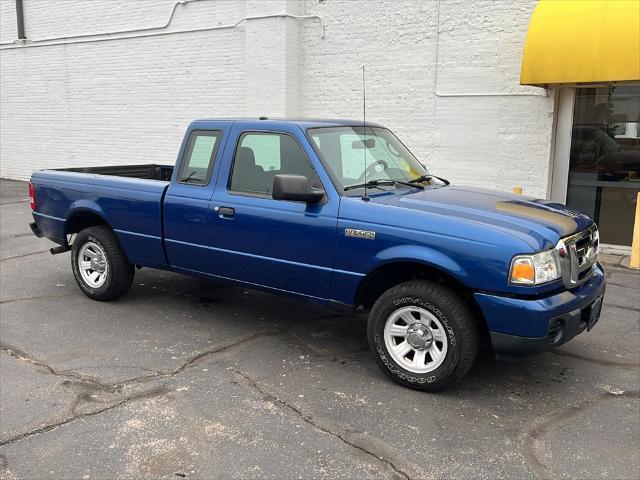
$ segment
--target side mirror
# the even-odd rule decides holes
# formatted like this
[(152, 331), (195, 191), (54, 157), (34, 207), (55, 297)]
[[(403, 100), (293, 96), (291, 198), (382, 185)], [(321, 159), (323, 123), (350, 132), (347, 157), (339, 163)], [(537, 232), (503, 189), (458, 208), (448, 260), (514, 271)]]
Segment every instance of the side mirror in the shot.
[(312, 204), (320, 202), (325, 197), (325, 190), (312, 187), (310, 180), (306, 176), (287, 174), (279, 174), (274, 177), (273, 183), (272, 196), (274, 200), (284, 200), (304, 202)]

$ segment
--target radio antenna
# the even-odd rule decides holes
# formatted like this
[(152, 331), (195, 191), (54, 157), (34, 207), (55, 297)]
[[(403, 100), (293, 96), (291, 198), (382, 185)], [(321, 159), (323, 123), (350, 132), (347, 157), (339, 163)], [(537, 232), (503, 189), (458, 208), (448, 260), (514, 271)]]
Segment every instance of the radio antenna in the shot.
[(364, 166), (364, 195), (362, 198), (363, 201), (369, 201), (370, 199), (367, 193), (367, 160), (366, 156), (367, 152), (366, 131), (366, 95), (365, 72), (365, 67), (363, 63), (362, 68), (362, 77), (363, 99), (363, 138)]

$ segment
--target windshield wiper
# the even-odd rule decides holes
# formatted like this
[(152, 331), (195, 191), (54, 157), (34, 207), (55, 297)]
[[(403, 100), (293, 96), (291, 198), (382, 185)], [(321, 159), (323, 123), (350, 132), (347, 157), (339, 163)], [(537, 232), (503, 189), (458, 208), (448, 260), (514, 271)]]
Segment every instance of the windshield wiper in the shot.
[(421, 176), (411, 180), (409, 180), (409, 183), (418, 183), (426, 181), (430, 181), (433, 177), (430, 175), (423, 175)]
[(450, 185), (450, 181), (446, 179), (433, 175), (423, 175), (419, 177), (411, 180), (410, 179), (409, 183), (420, 183), (425, 181), (429, 181), (433, 178), (435, 178), (441, 181), (446, 185)]
[(387, 179), (382, 180), (371, 180), (365, 183), (357, 184), (348, 186), (343, 189), (346, 191), (359, 188), (369, 187), (388, 186), (392, 186), (398, 184), (416, 188), (421, 189), (425, 188), (421, 185), (397, 180)]

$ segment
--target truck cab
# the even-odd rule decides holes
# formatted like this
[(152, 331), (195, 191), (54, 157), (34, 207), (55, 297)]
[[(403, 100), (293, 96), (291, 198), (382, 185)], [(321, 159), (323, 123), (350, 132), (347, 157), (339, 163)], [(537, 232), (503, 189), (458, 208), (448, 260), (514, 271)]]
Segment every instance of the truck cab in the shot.
[(195, 120), (188, 126), (174, 167), (154, 165), (35, 171), (30, 182), (35, 233), (61, 244), (55, 252), (71, 250), (72, 269), (81, 291), (94, 300), (112, 300), (124, 294), (131, 285), (136, 265), (219, 279), (319, 304), (346, 314), (368, 314), (368, 339), (378, 365), (395, 381), (409, 387), (431, 391), (447, 387), (464, 376), (475, 360), (481, 338), (487, 338), (497, 356), (515, 356), (542, 352), (568, 341), (596, 324), (605, 289), (604, 274), (597, 260), (599, 242), (597, 226), (586, 216), (562, 205), (513, 194), (453, 185), (429, 172), (391, 131), (378, 124), (339, 120), (276, 120), (264, 119)]

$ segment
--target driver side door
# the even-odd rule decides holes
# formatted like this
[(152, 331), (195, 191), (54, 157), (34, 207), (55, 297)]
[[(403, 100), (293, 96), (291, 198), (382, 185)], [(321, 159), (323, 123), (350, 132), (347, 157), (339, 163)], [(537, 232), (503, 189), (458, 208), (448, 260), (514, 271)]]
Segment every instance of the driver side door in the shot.
[[(220, 174), (211, 205), (214, 215), (210, 237), (213, 270), (221, 276), (318, 300), (329, 299), (331, 285), (336, 237), (336, 226), (339, 198), (311, 147), (296, 126), (276, 131), (253, 130), (236, 125), (230, 137), (238, 140)], [(317, 186), (326, 190), (325, 198), (317, 204), (272, 199), (273, 177), (279, 173), (305, 175)]]

